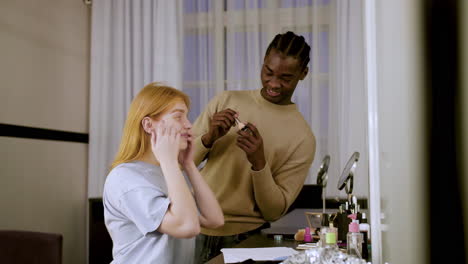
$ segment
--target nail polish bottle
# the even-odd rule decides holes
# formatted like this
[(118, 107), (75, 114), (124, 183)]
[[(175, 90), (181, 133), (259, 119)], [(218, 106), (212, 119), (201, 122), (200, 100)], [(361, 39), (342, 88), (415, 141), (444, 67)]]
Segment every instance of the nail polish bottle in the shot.
[(305, 242), (312, 242), (312, 238), (310, 233), (310, 229), (311, 228), (307, 227), (305, 228), (304, 241)]

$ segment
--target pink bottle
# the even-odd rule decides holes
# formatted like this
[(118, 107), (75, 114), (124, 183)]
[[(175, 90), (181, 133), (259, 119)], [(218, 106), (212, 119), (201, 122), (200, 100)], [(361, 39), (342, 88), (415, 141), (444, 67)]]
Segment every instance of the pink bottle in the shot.
[(311, 228), (307, 227), (305, 228), (304, 241), (305, 242), (312, 242), (312, 238), (310, 233), (310, 229)]

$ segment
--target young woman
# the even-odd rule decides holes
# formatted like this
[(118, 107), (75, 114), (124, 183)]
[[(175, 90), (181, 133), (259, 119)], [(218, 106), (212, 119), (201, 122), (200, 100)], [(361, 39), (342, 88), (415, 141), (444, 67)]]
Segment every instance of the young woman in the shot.
[[(224, 225), (223, 213), (213, 193), (201, 176), (193, 160), (193, 156), (191, 124), (187, 117), (189, 102), (188, 96), (182, 92), (173, 88), (152, 83), (142, 89), (131, 104), (125, 125), (119, 150), (105, 183), (103, 195), (105, 224), (113, 241), (113, 263), (192, 263), (194, 258), (194, 238), (199, 232), (201, 227), (215, 228)], [(188, 181), (193, 192), (189, 191)]]

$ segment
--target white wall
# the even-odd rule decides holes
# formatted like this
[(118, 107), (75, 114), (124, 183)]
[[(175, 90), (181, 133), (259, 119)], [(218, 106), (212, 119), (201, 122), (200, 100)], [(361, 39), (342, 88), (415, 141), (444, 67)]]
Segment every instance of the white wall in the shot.
[[(88, 133), (88, 107), (90, 12), (81, 0), (65, 0), (61, 1), (47, 0), (1, 0), (0, 8), (0, 77), (2, 81), (0, 101), (0, 123), (83, 133)], [(86, 263), (86, 210), (87, 154), (87, 144), (59, 141), (28, 139), (9, 137), (0, 137), (0, 229), (14, 229), (61, 233), (63, 237), (63, 263)]]
[(378, 111), (379, 129), (381, 206), (385, 217), (381, 222), (388, 225), (388, 232), (382, 232), (383, 254), (384, 262), (404, 264), (409, 263), (427, 263), (425, 252), (425, 231), (427, 220), (424, 216), (425, 203), (423, 203), (425, 166), (424, 161), (425, 150), (424, 141), (423, 85), (421, 58), (423, 45), (421, 32), (422, 32), (419, 1), (395, 0), (391, 1), (381, 0), (376, 0), (377, 63)]

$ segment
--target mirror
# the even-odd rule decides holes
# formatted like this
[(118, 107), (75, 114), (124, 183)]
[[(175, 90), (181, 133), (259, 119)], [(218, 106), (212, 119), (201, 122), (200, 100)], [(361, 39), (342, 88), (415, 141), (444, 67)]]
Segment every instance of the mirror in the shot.
[(359, 156), (360, 156), (359, 152), (354, 152), (351, 156), (346, 165), (342, 173), (337, 186), (338, 190), (342, 190), (344, 188), (349, 197), (349, 195), (351, 195), (353, 190), (354, 172), (357, 165), (357, 161), (359, 160)]
[(326, 155), (323, 159), (318, 171), (317, 176), (317, 181), (316, 183), (324, 188), (326, 187), (328, 179), (328, 171), (330, 160), (330, 156), (328, 155)]
[(330, 156), (326, 155), (323, 159), (318, 171), (317, 175), (317, 179), (316, 181), (317, 185), (323, 186), (322, 187), (322, 199), (323, 209), (323, 213), (325, 213), (326, 206), (325, 201), (326, 203), (326, 196), (325, 191), (326, 193), (326, 187), (328, 180), (328, 171), (330, 160)]

